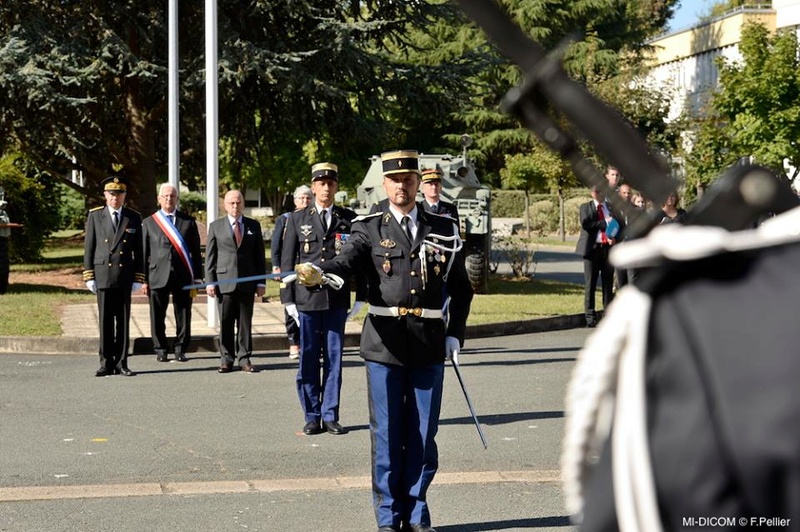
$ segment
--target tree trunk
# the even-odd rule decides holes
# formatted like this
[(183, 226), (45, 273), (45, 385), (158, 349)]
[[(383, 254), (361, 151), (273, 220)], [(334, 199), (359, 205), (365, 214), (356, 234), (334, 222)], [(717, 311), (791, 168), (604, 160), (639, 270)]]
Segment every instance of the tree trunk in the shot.
[(562, 189), (559, 187), (557, 194), (558, 194), (559, 210), (559, 233), (560, 239), (563, 243), (566, 239), (565, 222), (565, 203)]
[(526, 236), (529, 240), (531, 236), (530, 221), (530, 208), (529, 191), (525, 189), (525, 202), (524, 206), (525, 218), (525, 226)]

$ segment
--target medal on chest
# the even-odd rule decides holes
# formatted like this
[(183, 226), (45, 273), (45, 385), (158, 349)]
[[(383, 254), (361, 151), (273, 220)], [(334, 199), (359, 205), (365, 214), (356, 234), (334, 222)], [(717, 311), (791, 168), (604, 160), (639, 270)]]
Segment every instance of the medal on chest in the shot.
[(310, 248), (308, 240), (307, 239), (304, 243), (303, 249), (304, 253), (308, 254)]

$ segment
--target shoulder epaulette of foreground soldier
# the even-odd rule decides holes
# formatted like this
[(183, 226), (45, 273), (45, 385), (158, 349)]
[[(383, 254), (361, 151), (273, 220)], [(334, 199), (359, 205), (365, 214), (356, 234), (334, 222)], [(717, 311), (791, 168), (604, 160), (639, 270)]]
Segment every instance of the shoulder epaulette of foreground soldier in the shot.
[(89, 212), (93, 212), (104, 209), (106, 207), (104, 206), (100, 206), (93, 208), (89, 210)]
[(353, 219), (352, 221), (354, 222), (358, 222), (371, 218), (382, 215), (384, 213), (380, 212), (364, 215), (360, 215)]

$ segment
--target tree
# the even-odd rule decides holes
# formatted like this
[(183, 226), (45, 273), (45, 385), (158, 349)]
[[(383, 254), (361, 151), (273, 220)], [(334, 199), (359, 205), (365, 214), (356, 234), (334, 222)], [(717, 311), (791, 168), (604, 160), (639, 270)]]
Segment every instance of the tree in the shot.
[[(586, 83), (590, 89), (604, 96), (625, 94), (628, 99), (639, 97), (642, 104), (650, 101), (652, 95), (626, 90), (632, 75), (623, 76), (630, 67), (636, 66), (646, 48), (646, 40), (664, 29), (678, 0), (646, 2), (607, 0), (585, 0), (574, 2), (561, 2), (550, 0), (506, 0), (501, 2), (520, 26), (546, 50), (557, 50), (563, 57), (565, 68), (572, 77)], [(517, 120), (500, 111), (500, 103), (509, 89), (519, 84), (522, 73), (504, 59), (497, 58), (492, 68), (485, 69), (475, 80), (476, 90), (463, 115), (464, 127), (476, 139), (470, 154), (480, 165), (487, 180), (496, 186), (507, 155), (528, 153), (537, 148), (528, 132), (522, 129)], [(647, 105), (631, 105), (626, 101), (610, 99), (612, 106), (625, 102), (624, 110), (628, 118), (637, 126), (656, 126), (660, 130), (664, 130), (662, 115), (653, 115)], [(640, 127), (644, 135), (649, 135), (651, 130)], [(455, 142), (455, 134), (450, 139)]]
[[(451, 65), (419, 66), (389, 51), (409, 45), (406, 36), (408, 27), (427, 27), (438, 17), (452, 17), (454, 7), (440, 3), (381, 0), (322, 3), (311, 0), (292, 2), (218, 0), (220, 135), (224, 149), (221, 172), (229, 186), (287, 185), (285, 160), (300, 161), (310, 153), (322, 158), (362, 159), (393, 140), (406, 138), (410, 123), (398, 121), (398, 117), (421, 119), (465, 85), (463, 76), (453, 74)], [(114, 171), (131, 180), (130, 204), (143, 210), (153, 204), (156, 183), (166, 175), (166, 2), (153, 0), (110, 2), (98, 0), (7, 0), (0, 4), (0, 132), (18, 139), (21, 151), (43, 170), (55, 176), (65, 176), (70, 168), (81, 169), (88, 185), (84, 193), (99, 195), (98, 182)], [(182, 181), (192, 186), (204, 180), (204, 67), (202, 2), (182, 3), (180, 16), (181, 84)], [(430, 89), (435, 80), (440, 88)]]
[(690, 187), (689, 191), (699, 194), (725, 170), (743, 157), (753, 157), (757, 163), (770, 168), (778, 175), (793, 181), (797, 178), (800, 161), (800, 147), (797, 140), (800, 136), (800, 76), (798, 72), (798, 40), (793, 30), (770, 36), (764, 25), (748, 24), (742, 30), (742, 38), (740, 43), (741, 61), (720, 62), (720, 76), (719, 87), (712, 96), (706, 112), (687, 122), (691, 134), (686, 153), (687, 183)]
[(758, 24), (748, 24), (742, 30), (742, 38), (739, 46), (742, 56), (742, 62), (727, 61), (720, 64), (720, 89), (715, 93), (712, 103), (714, 110), (726, 125), (725, 133), (734, 157), (753, 156), (758, 163), (768, 167), (780, 175), (786, 175), (786, 165), (792, 168), (788, 178), (791, 182), (796, 178), (800, 164), (800, 82), (798, 54), (800, 50), (796, 33), (788, 30), (771, 36), (765, 26)]

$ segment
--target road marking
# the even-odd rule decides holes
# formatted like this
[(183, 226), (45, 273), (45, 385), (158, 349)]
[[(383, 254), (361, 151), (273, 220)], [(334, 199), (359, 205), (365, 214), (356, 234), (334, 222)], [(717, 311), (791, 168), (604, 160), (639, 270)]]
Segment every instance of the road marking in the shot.
[[(265, 492), (336, 490), (353, 489), (370, 489), (372, 480), (368, 477), (331, 477), (329, 478), (306, 478), (259, 480), (227, 481), (147, 483), (13, 487), (0, 488), (0, 502), (75, 499), (89, 499), (173, 495), (196, 495)], [(542, 483), (561, 482), (560, 471), (556, 470), (527, 471), (445, 472), (436, 474), (434, 485), (480, 484), (509, 482)]]

